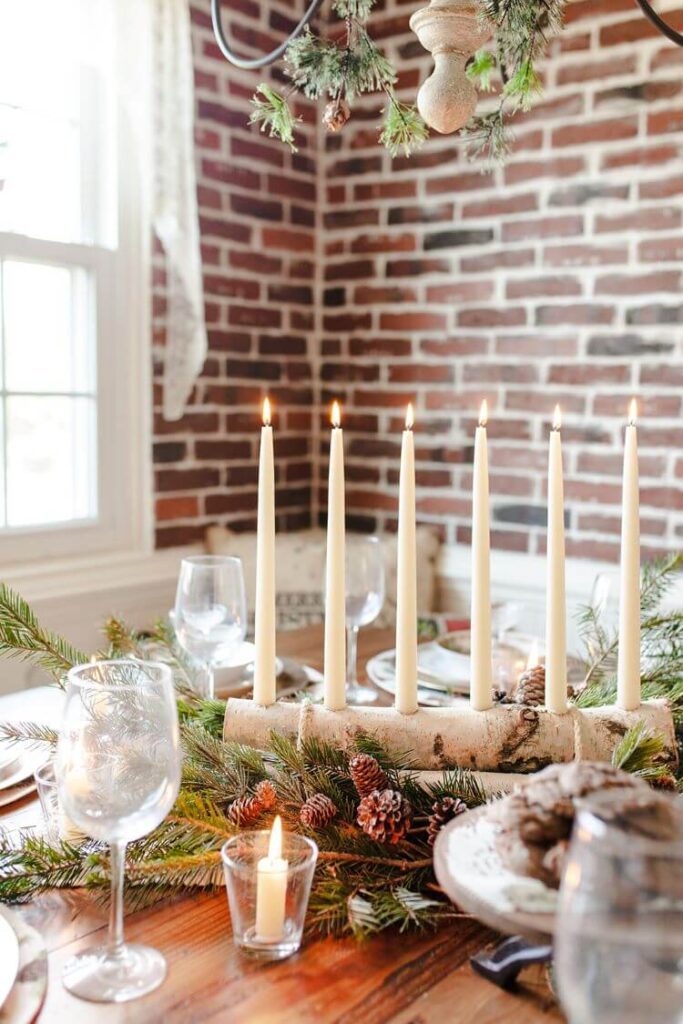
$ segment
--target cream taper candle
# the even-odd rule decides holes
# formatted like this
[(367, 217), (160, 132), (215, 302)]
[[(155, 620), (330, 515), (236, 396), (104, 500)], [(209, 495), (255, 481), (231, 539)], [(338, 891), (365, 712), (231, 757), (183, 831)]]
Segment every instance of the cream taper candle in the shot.
[(556, 406), (549, 442), (547, 547), (546, 637), (545, 676), (545, 701), (547, 709), (558, 714), (567, 712), (566, 623), (564, 506), (560, 408)]
[(471, 663), (470, 701), (473, 708), (483, 711), (491, 707), (493, 683), (491, 638), (489, 486), (486, 422), (487, 418), (487, 404), (485, 399), (481, 406), (478, 426), (475, 435), (472, 494), (472, 542), (470, 655)]
[(330, 710), (342, 710), (346, 705), (346, 692), (345, 638), (346, 628), (345, 603), (345, 511), (343, 434), (340, 423), (340, 411), (338, 402), (333, 402), (331, 418), (332, 424), (329, 465), (325, 603), (324, 656), (324, 706)]
[(285, 931), (286, 897), (287, 893), (288, 863), (282, 856), (282, 829), (281, 820), (278, 815), (274, 820), (269, 839), (268, 855), (259, 860), (257, 866), (256, 914), (255, 929), (255, 938), (261, 942), (277, 942), (283, 939)]
[(406, 428), (403, 432), (400, 467), (397, 554), (396, 633), (396, 683), (395, 708), (403, 714), (413, 714), (417, 709), (417, 621), (415, 468), (413, 425), (413, 408), (409, 403), (406, 416)]
[(637, 408), (635, 398), (631, 403), (628, 422), (625, 432), (623, 475), (621, 547), (618, 663), (617, 672), (617, 704), (625, 710), (634, 710), (639, 707), (641, 699), (640, 664), (640, 546), (639, 523), (639, 483), (636, 418)]
[(256, 703), (267, 706), (276, 701), (276, 621), (275, 598), (275, 505), (273, 435), (270, 403), (267, 397), (263, 404), (263, 424), (261, 434), (258, 483), (257, 537), (255, 601), (255, 648), (253, 697)]

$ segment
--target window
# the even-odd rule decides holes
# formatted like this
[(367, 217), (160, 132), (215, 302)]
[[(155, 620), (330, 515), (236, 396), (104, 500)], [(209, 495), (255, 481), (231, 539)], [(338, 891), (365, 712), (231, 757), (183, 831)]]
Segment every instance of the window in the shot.
[(139, 546), (142, 527), (141, 507), (134, 505), (145, 463), (140, 454), (144, 440), (136, 431), (147, 378), (142, 289), (131, 282), (145, 280), (144, 250), (131, 228), (122, 232), (120, 224), (141, 224), (138, 184), (118, 166), (120, 122), (117, 95), (117, 0), (35, 0), (31, 4), (0, 0), (0, 558), (3, 562)]

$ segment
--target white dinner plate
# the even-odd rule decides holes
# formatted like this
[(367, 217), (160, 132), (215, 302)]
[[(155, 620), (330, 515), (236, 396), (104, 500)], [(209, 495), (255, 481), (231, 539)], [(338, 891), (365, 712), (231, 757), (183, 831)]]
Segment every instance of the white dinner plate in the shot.
[(15, 787), (32, 777), (37, 768), (47, 760), (46, 750), (44, 749), (27, 750), (22, 752), (17, 759), (17, 765), (14, 771), (7, 775), (0, 778), (0, 798), (5, 791)]
[(490, 803), (459, 815), (438, 832), (434, 849), (434, 870), (440, 887), (458, 907), (472, 914), (489, 927), (508, 935), (520, 934), (534, 941), (546, 942), (553, 932), (558, 893), (539, 880), (512, 872), (502, 860), (496, 844), (496, 837), (499, 826), (492, 818)]
[(0, 915), (0, 1008), (4, 1004), (11, 990), (17, 975), (19, 966), (19, 941), (10, 923), (4, 916)]
[(5, 807), (23, 798), (31, 793), (36, 789), (36, 785), (32, 776), (31, 778), (9, 789), (0, 790), (0, 807)]

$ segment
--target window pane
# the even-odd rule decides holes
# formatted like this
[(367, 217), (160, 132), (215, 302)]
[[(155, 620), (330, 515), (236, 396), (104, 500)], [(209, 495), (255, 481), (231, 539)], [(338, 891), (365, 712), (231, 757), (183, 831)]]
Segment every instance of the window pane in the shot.
[(84, 271), (29, 262), (8, 260), (4, 262), (5, 387), (7, 391), (83, 392), (94, 391), (94, 351), (89, 351), (88, 340), (90, 333), (88, 319), (88, 282)]
[(7, 462), (7, 521), (9, 526), (22, 526), (96, 517), (95, 401), (89, 398), (35, 397), (10, 397), (6, 397)]
[(0, 0), (0, 231), (15, 232), (42, 239), (114, 246), (116, 242), (115, 168), (113, 62), (113, 23), (115, 3), (109, 0)]
[(53, 240), (78, 241), (85, 235), (82, 220), (80, 133), (77, 125), (47, 115), (0, 105), (0, 229)]

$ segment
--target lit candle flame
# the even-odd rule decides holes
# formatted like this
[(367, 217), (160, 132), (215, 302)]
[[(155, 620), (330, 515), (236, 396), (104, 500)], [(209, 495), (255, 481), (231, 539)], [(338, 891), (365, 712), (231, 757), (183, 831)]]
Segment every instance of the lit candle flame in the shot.
[(405, 423), (406, 429), (412, 429), (414, 424), (414, 412), (412, 403), (408, 403), (406, 414)]
[(488, 407), (487, 400), (483, 399), (480, 407), (479, 418), (479, 426), (484, 427), (487, 425), (488, 417)]
[(629, 409), (629, 425), (634, 426), (637, 418), (638, 409), (637, 402), (634, 397), (631, 401)]
[(331, 416), (331, 423), (333, 427), (339, 427), (341, 422), (341, 416), (339, 403), (335, 400), (332, 405)]
[(271, 406), (270, 401), (268, 397), (265, 397), (263, 403), (263, 407), (262, 420), (264, 426), (269, 426), (271, 423)]
[(553, 430), (560, 430), (561, 426), (561, 413), (559, 404), (555, 406), (553, 421)]
[(539, 648), (538, 641), (534, 639), (528, 658), (526, 668), (529, 670), (537, 666), (539, 662)]
[(282, 854), (282, 825), (280, 815), (275, 817), (269, 837), (268, 856), (268, 860), (276, 860), (281, 858)]

